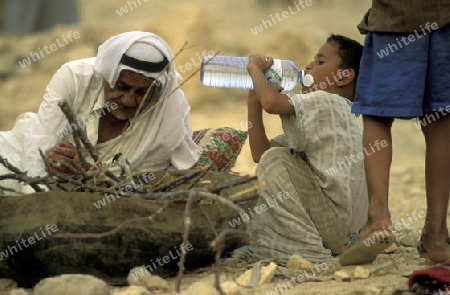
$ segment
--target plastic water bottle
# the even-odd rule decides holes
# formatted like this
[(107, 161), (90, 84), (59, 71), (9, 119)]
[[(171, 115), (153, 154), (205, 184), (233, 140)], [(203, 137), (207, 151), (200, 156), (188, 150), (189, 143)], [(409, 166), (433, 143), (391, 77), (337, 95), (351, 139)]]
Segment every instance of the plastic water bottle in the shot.
[[(253, 83), (247, 69), (249, 57), (211, 56), (204, 56), (201, 65), (200, 77), (202, 84), (207, 86), (244, 89), (253, 89)], [(312, 76), (308, 74), (303, 70), (299, 70), (293, 62), (289, 60), (274, 59), (273, 65), (265, 74), (268, 81), (275, 87), (282, 87), (284, 91), (289, 91), (293, 89), (297, 83), (301, 83), (308, 88), (314, 83)]]

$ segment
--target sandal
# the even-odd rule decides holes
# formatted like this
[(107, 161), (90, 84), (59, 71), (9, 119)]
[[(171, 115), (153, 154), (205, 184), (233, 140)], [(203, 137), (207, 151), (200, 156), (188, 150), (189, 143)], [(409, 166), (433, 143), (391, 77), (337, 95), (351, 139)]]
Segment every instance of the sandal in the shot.
[(354, 233), (350, 236), (350, 240), (346, 248), (339, 258), (339, 262), (342, 266), (372, 263), (376, 259), (377, 255), (382, 253), (386, 249), (395, 242), (396, 239), (394, 234), (387, 230), (378, 230), (373, 232), (362, 240), (359, 233)]

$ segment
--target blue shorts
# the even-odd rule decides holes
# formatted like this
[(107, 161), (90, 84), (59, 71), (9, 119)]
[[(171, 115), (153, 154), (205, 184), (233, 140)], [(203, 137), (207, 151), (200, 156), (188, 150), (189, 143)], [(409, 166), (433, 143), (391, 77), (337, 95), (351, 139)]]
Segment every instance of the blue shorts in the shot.
[(448, 114), (450, 107), (450, 93), (448, 88), (450, 84), (450, 24), (442, 28), (431, 32), (419, 30), (410, 34), (386, 33), (368, 33), (365, 39), (364, 50), (361, 62), (361, 67), (357, 82), (355, 99), (352, 109), (352, 113), (386, 117), (403, 118), (422, 116), (426, 113), (437, 111), (443, 107)]

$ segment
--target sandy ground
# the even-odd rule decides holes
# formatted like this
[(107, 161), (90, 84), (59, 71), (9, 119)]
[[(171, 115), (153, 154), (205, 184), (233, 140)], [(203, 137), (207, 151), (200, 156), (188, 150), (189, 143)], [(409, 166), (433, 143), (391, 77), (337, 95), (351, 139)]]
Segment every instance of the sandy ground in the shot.
[[(191, 48), (182, 52), (177, 61), (178, 66), (192, 64), (192, 68), (181, 73), (187, 79), (199, 65), (200, 57), (206, 52), (219, 50), (224, 55), (244, 56), (254, 53), (262, 53), (279, 58), (292, 59), (300, 68), (309, 60), (330, 33), (341, 33), (362, 42), (364, 37), (358, 33), (356, 26), (370, 4), (370, 0), (352, 1), (313, 1), (311, 6), (299, 9), (292, 3), (291, 8), (298, 12), (281, 21), (272, 21), (272, 25), (255, 35), (251, 29), (262, 24), (263, 20), (269, 20), (277, 13), (290, 10), (287, 4), (281, 4), (262, 9), (256, 5), (256, 0), (236, 0), (220, 1), (212, 0), (134, 1), (139, 5), (121, 16), (116, 12), (131, 1), (120, 0), (102, 1), (80, 0), (83, 20), (79, 25), (68, 27), (56, 27), (52, 31), (23, 37), (0, 37), (0, 94), (0, 130), (7, 130), (12, 127), (16, 116), (26, 111), (37, 111), (46, 84), (61, 64), (71, 60), (95, 55), (97, 46), (110, 36), (127, 30), (141, 30), (154, 32), (164, 37), (175, 53), (186, 41)], [(413, 211), (425, 211), (424, 168), (424, 156), (425, 149), (421, 132), (412, 121), (397, 121), (393, 126), (394, 150), (390, 195), (390, 203), (394, 222), (401, 222), (411, 216)], [(413, 248), (400, 246), (394, 253), (379, 258), (376, 263), (381, 264), (391, 261), (390, 266), (364, 280), (355, 280), (351, 282), (304, 283), (282, 294), (391, 294), (394, 288), (406, 288), (406, 279), (403, 275), (410, 270), (423, 267), (424, 263)], [(204, 87), (199, 81), (197, 73), (182, 87), (192, 107), (191, 120), (194, 129), (225, 126), (240, 127), (246, 120), (246, 91)], [(30, 65), (23, 67), (18, 63), (32, 52), (63, 39), (70, 31), (79, 33), (80, 37)], [(234, 169), (241, 174), (253, 174), (255, 167), (250, 156), (248, 144), (246, 143)], [(268, 136), (274, 136), (282, 131), (278, 117), (266, 115)], [(242, 289), (241, 294), (265, 294), (283, 280), (254, 289)], [(412, 232), (413, 237), (418, 237), (424, 219), (418, 219), (403, 225)], [(212, 274), (209, 268), (189, 277), (185, 282), (192, 282)]]

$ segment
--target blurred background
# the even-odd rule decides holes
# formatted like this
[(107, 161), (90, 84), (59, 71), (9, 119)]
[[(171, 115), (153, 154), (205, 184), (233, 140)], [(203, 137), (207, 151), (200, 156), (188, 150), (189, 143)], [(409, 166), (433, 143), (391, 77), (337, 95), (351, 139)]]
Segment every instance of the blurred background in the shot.
[[(112, 35), (131, 30), (140, 30), (153, 32), (164, 38), (175, 53), (187, 42), (189, 48), (180, 53), (176, 61), (178, 67), (182, 66), (181, 74), (186, 81), (199, 66), (202, 55), (219, 50), (221, 55), (244, 56), (254, 53), (260, 53), (277, 58), (290, 59), (301, 69), (311, 59), (330, 33), (342, 34), (362, 42), (365, 36), (360, 35), (356, 27), (369, 7), (371, 1), (313, 0), (309, 2), (298, 0), (182, 0), (161, 1), (147, 0), (79, 0), (77, 10), (72, 12), (79, 17), (75, 24), (61, 24), (36, 32), (13, 34), (2, 31), (0, 40), (0, 131), (11, 129), (18, 114), (28, 111), (36, 112), (47, 84), (56, 70), (64, 63), (76, 59), (95, 56), (99, 45)], [(246, 121), (246, 91), (206, 87), (201, 84), (198, 72), (182, 86), (192, 109), (191, 120), (194, 129), (227, 126), (242, 129)], [(394, 125), (394, 133), (396, 155), (395, 162), (404, 170), (404, 164), (422, 167), (423, 157), (416, 158), (424, 152), (423, 140), (413, 121), (401, 121)], [(251, 159), (247, 142), (234, 170), (241, 173), (253, 173), (256, 166)], [(270, 138), (282, 132), (278, 116), (265, 115), (267, 132)], [(48, 54), (44, 52), (27, 66), (22, 61), (52, 44), (57, 44), (57, 50)], [(0, 0), (1, 17), (5, 18), (5, 0)], [(279, 21), (275, 15), (288, 11), (288, 17)], [(79, 39), (67, 37), (79, 33)]]

